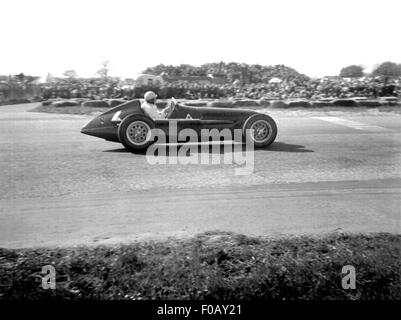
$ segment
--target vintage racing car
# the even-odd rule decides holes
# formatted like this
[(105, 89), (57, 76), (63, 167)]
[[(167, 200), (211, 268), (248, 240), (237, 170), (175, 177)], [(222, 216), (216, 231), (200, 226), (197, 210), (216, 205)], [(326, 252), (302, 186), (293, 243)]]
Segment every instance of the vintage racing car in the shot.
[(132, 100), (117, 106), (99, 115), (88, 123), (81, 129), (81, 133), (105, 139), (106, 141), (120, 142), (128, 149), (132, 151), (145, 149), (155, 141), (151, 133), (153, 128), (158, 128), (164, 131), (168, 139), (169, 136), (169, 126), (174, 119), (178, 132), (184, 129), (191, 129), (195, 131), (200, 138), (202, 129), (215, 129), (222, 130), (226, 128), (230, 130), (233, 138), (235, 129), (241, 130), (244, 138), (248, 129), (250, 133), (249, 137), (253, 140), (254, 147), (259, 148), (265, 147), (273, 143), (277, 135), (277, 127), (275, 121), (269, 116), (252, 110), (208, 107), (192, 107), (178, 104), (174, 98), (168, 101), (170, 111), (166, 119), (160, 120), (153, 120), (145, 114), (141, 107), (142, 99), (138, 99)]

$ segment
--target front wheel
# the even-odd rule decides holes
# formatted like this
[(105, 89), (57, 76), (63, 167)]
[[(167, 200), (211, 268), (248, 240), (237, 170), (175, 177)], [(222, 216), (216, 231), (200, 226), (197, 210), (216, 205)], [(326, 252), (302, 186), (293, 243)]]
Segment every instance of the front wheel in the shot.
[(120, 142), (129, 150), (133, 151), (144, 150), (148, 148), (153, 142), (151, 131), (155, 126), (153, 121), (147, 117), (143, 115), (139, 114), (135, 114), (125, 118), (119, 125), (118, 134)]
[(262, 148), (267, 146), (273, 143), (277, 135), (278, 129), (277, 131), (277, 126), (274, 120), (270, 117), (266, 115), (262, 114), (254, 114), (247, 119), (243, 126), (243, 134), (246, 139), (246, 134), (247, 130), (250, 130), (250, 138), (253, 141), (255, 148)]

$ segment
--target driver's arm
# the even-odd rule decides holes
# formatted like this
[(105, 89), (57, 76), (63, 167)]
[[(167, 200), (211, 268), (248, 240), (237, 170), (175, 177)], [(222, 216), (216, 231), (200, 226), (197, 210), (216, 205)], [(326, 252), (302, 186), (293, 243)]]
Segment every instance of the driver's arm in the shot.
[(168, 118), (171, 114), (173, 111), (175, 106), (175, 102), (174, 101), (170, 101), (172, 102), (165, 108), (161, 111), (165, 117), (166, 118)]

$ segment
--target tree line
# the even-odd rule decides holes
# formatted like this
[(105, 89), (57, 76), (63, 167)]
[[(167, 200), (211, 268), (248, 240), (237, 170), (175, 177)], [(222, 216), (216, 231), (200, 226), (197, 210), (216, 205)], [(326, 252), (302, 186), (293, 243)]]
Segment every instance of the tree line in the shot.
[(341, 70), (339, 75), (340, 77), (355, 78), (366, 76), (374, 76), (372, 77), (381, 76), (392, 77), (401, 76), (401, 65), (393, 62), (388, 61), (380, 64), (376, 66), (370, 74), (364, 72), (364, 67), (360, 65), (352, 65), (345, 67)]

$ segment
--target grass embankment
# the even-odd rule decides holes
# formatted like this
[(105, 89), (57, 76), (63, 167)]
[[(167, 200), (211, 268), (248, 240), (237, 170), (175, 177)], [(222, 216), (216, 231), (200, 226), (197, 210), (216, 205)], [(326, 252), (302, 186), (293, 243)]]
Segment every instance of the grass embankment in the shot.
[[(271, 240), (221, 232), (208, 232), (186, 240), (170, 240), (163, 242), (138, 242), (128, 245), (48, 249), (0, 250), (0, 299), (275, 299), (401, 299), (400, 260), (401, 235), (382, 234), (362, 235), (334, 234), (323, 237), (295, 237)], [(57, 275), (57, 290), (44, 290), (41, 286), (41, 271), (43, 266), (50, 264), (55, 267)], [(343, 290), (341, 269), (346, 265), (353, 265), (356, 271), (356, 289)]]

